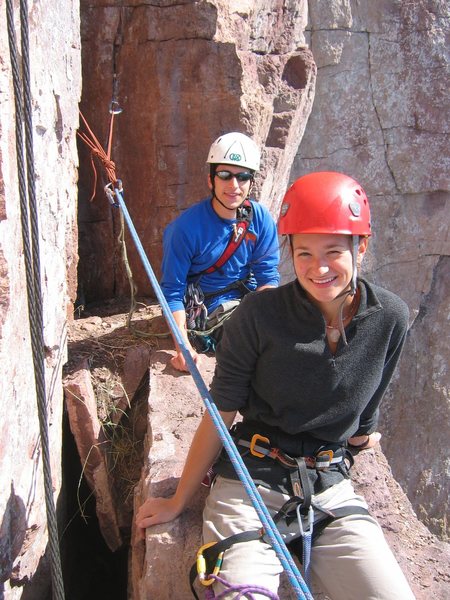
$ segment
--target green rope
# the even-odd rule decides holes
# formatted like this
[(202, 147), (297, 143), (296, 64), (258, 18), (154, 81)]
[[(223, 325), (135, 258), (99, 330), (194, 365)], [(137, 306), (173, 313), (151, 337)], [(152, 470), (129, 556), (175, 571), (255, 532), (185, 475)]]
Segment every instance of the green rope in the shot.
[(128, 328), (136, 337), (147, 338), (167, 338), (171, 336), (169, 332), (160, 333), (145, 332), (137, 328), (132, 322), (132, 318), (137, 308), (136, 294), (138, 289), (133, 277), (133, 274), (129, 263), (125, 238), (125, 226), (123, 213), (120, 210), (120, 231), (118, 236), (118, 240), (121, 250), (122, 259), (129, 284), (130, 290), (130, 307), (126, 323)]

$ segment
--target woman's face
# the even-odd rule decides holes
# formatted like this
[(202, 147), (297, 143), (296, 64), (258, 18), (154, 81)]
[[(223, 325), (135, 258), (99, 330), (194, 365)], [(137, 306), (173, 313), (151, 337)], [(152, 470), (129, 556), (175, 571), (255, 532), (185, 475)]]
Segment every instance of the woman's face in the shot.
[[(353, 265), (351, 247), (351, 236), (338, 234), (293, 234), (291, 238), (294, 268), (298, 281), (315, 303), (324, 304), (334, 301), (341, 292), (348, 289), (351, 281), (353, 270)], [(362, 259), (367, 247), (367, 239), (363, 238), (360, 243), (358, 253), (358, 263)]]

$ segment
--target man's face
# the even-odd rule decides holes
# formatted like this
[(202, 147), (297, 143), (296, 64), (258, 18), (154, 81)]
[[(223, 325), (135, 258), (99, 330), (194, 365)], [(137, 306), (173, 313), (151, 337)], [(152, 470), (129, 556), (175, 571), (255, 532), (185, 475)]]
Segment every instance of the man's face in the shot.
[[(231, 212), (236, 210), (242, 204), (249, 194), (252, 178), (252, 173), (247, 169), (242, 167), (231, 165), (225, 165), (219, 164), (216, 168), (214, 180), (214, 188), (216, 198), (213, 198), (214, 207), (219, 214), (224, 217), (233, 218), (234, 215), (226, 215), (227, 208)], [(211, 190), (213, 189), (211, 178), (209, 178), (208, 183)], [(243, 180), (239, 179), (241, 173)]]

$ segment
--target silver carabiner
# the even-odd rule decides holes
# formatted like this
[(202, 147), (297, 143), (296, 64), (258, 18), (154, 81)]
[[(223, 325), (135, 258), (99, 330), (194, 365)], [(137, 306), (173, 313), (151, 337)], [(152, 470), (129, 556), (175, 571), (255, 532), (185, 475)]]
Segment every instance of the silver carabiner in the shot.
[(115, 115), (121, 114), (123, 111), (119, 104), (116, 100), (112, 100), (110, 104), (109, 110), (110, 114)]
[(117, 180), (113, 188), (113, 183), (108, 183), (104, 188), (105, 193), (111, 205), (115, 207), (119, 207), (119, 203), (116, 200), (116, 188), (121, 193), (123, 189), (121, 180)]
[(301, 514), (301, 506), (299, 503), (296, 508), (297, 522), (298, 520), (300, 535), (303, 537), (307, 533), (312, 535), (314, 523), (314, 510), (312, 506), (309, 507), (307, 521), (307, 529), (304, 528), (303, 523), (303, 518)]
[(112, 187), (112, 183), (108, 183), (104, 188), (105, 193), (110, 203), (114, 206), (118, 206), (115, 199), (115, 195), (114, 191)]

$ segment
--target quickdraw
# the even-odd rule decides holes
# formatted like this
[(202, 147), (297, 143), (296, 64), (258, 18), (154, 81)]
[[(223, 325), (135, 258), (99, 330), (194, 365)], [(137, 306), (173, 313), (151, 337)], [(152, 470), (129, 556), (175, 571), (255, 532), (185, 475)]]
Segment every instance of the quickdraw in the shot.
[(195, 283), (189, 283), (185, 291), (184, 301), (186, 316), (186, 325), (188, 331), (197, 330), (201, 331), (205, 330), (208, 314), (207, 308), (204, 303), (204, 295), (200, 286)]

